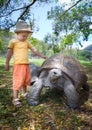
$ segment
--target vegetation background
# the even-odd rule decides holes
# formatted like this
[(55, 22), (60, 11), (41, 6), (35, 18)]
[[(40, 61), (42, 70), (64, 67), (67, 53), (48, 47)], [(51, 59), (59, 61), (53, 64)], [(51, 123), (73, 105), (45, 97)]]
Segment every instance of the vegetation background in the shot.
[[(78, 46), (82, 46), (84, 41), (87, 41), (92, 34), (92, 0), (71, 0), (71, 3), (67, 4), (68, 3), (59, 4), (60, 0), (26, 0), (28, 1), (22, 0), (23, 1), (17, 0), (0, 0), (0, 130), (91, 130), (92, 128), (92, 50), (80, 50)], [(60, 52), (71, 55), (78, 58), (83, 65), (88, 77), (88, 83), (90, 86), (90, 92), (88, 101), (82, 105), (80, 110), (68, 109), (65, 104), (65, 97), (63, 93), (61, 93), (57, 90), (50, 90), (43, 88), (40, 99), (40, 104), (37, 106), (29, 106), (27, 99), (23, 99), (20, 91), (20, 97), (23, 104), (23, 107), (19, 109), (14, 107), (12, 104), (12, 79), (13, 59), (11, 60), (10, 65), (11, 66), (9, 71), (5, 71), (4, 67), (5, 63), (5, 59), (7, 50), (7, 46), (10, 39), (15, 37), (15, 35), (12, 31), (15, 27), (16, 22), (20, 20), (25, 20), (29, 22), (33, 31), (38, 30), (35, 23), (35, 18), (33, 17), (32, 8), (38, 9), (39, 6), (48, 4), (48, 6), (52, 4), (52, 6), (54, 2), (54, 7), (51, 7), (51, 10), (47, 12), (47, 19), (52, 20), (52, 30), (53, 30), (52, 34), (48, 33), (48, 34), (44, 36), (43, 41), (33, 37), (29, 37), (29, 41), (40, 51), (46, 55), (50, 56), (56, 53)], [(33, 54), (29, 52), (29, 56), (30, 62), (34, 62), (36, 64), (41, 65), (44, 59), (40, 59)], [(76, 46), (76, 48), (73, 48), (74, 43)], [(30, 86), (28, 90), (29, 92)]]

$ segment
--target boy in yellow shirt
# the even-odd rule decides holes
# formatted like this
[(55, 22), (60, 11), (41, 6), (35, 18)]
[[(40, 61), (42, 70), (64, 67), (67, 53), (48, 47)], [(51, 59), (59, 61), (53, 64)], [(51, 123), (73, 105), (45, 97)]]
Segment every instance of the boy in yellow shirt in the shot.
[(8, 48), (6, 59), (6, 63), (5, 68), (7, 70), (9, 70), (9, 62), (13, 54), (14, 61), (13, 76), (13, 104), (18, 107), (21, 107), (22, 105), (18, 97), (18, 93), (21, 88), (23, 89), (23, 95), (27, 97), (26, 86), (30, 85), (30, 82), (31, 78), (29, 65), (28, 56), (28, 49), (31, 49), (33, 53), (34, 53), (42, 58), (46, 59), (47, 57), (42, 54), (34, 47), (27, 41), (27, 39), (30, 33), (32, 33), (32, 32), (28, 24), (24, 21), (21, 21), (16, 24), (16, 28), (15, 33), (17, 34), (17, 38), (16, 39), (12, 39), (9, 43)]

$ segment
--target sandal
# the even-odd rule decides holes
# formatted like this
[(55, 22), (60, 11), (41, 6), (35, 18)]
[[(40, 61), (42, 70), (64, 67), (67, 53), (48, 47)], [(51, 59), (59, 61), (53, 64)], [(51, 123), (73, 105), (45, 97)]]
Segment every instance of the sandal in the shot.
[(13, 100), (13, 105), (17, 107), (21, 107), (22, 105), (19, 99), (20, 98), (17, 98)]

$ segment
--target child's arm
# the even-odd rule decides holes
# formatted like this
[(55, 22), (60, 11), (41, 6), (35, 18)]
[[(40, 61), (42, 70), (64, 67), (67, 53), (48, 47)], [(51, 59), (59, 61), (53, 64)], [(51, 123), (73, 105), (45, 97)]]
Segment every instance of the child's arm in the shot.
[(9, 70), (9, 62), (11, 58), (13, 53), (13, 49), (8, 49), (6, 57), (6, 61), (5, 70)]
[(34, 47), (29, 48), (33, 51), (32, 52), (36, 54), (36, 55), (41, 57), (42, 58), (47, 59), (48, 57), (39, 52), (35, 47)]

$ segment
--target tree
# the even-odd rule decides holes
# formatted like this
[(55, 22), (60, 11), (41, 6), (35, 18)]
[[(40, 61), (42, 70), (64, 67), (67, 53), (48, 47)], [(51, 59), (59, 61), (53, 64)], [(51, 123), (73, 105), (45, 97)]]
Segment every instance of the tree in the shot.
[(78, 53), (80, 61), (81, 60), (87, 60), (92, 61), (92, 53), (90, 51), (86, 50), (80, 50)]
[(6, 30), (7, 31), (4, 31), (0, 30), (0, 51), (1, 49), (0, 54), (4, 54), (7, 50), (7, 46), (9, 42), (9, 41), (12, 37), (12, 33)]
[(29, 40), (31, 43), (33, 45), (41, 52), (46, 55), (47, 49), (47, 44), (46, 43), (42, 41), (37, 39), (38, 38), (29, 37)]
[[(15, 25), (17, 21), (22, 20), (27, 20), (27, 18), (30, 22), (30, 23), (32, 27), (32, 23), (33, 21), (31, 15), (31, 6), (37, 2), (38, 3), (43, 2), (47, 2), (47, 0), (27, 0), (29, 1), (21, 0), (23, 1), (19, 0), (0, 0), (0, 28), (3, 29), (9, 29)], [(50, 3), (51, 0), (49, 0)]]
[[(73, 43), (77, 42), (79, 35), (75, 33), (69, 33), (71, 34), (67, 34), (66, 36), (61, 37), (60, 44), (60, 48), (63, 53), (65, 50), (63, 49), (67, 48), (67, 54), (68, 53), (72, 55), (72, 53), (75, 53), (71, 50), (75, 50), (76, 49), (72, 49), (72, 47)], [(75, 51), (76, 53), (76, 57), (77, 55), (77, 50)], [(66, 52), (65, 52), (65, 53), (66, 53)]]
[(78, 1), (69, 8), (68, 9), (67, 11), (64, 7), (65, 6), (55, 6), (57, 7), (50, 9), (52, 10), (48, 12), (48, 19), (53, 19), (53, 29), (55, 34), (59, 36), (62, 32), (66, 35), (71, 32), (74, 33), (79, 33), (81, 37), (82, 36), (84, 40), (88, 40), (88, 36), (91, 34), (92, 30), (91, 28), (90, 30), (90, 25), (92, 25), (92, 4), (91, 0), (85, 0), (87, 1), (81, 0)]
[(70, 33), (72, 34), (69, 34), (61, 38), (61, 46), (63, 43), (66, 48), (66, 45), (71, 45), (75, 42), (76, 42), (78, 35), (74, 33)]
[[(19, 0), (0, 0), (0, 28), (3, 29), (9, 29), (15, 25), (17, 21), (22, 20), (20, 19), (25, 20), (27, 20), (27, 18), (30, 22), (32, 27), (32, 23), (33, 21), (31, 15), (31, 7), (36, 3), (44, 3), (48, 2), (46, 3), (53, 2), (57, 2), (60, 0), (27, 0), (29, 1), (21, 0), (23, 1)], [(66, 9), (65, 13), (69, 11), (72, 7), (78, 4), (81, 0), (78, 1), (67, 10)]]
[(55, 34), (50, 34), (48, 33), (44, 38), (44, 42), (48, 44), (48, 49), (51, 50), (52, 49), (54, 53), (61, 51), (60, 50), (58, 42), (59, 41), (58, 36), (57, 38)]
[[(17, 21), (22, 20), (28, 20), (30, 24), (30, 26), (33, 30), (32, 26), (33, 28), (34, 20), (32, 16), (31, 18), (32, 13), (31, 15), (31, 6), (32, 8), (33, 4), (37, 3), (38, 4), (42, 2), (49, 2), (46, 0), (26, 0), (28, 1), (22, 0), (23, 1), (19, 0), (0, 0), (0, 32), (1, 30), (0, 37), (1, 37), (0, 40), (0, 49), (4, 49), (2, 47), (3, 43), (5, 43), (2, 39), (4, 32), (2, 34), (2, 30), (6, 32), (4, 33), (7, 33), (8, 36), (10, 30), (13, 26), (13, 29)], [(51, 0), (49, 0), (50, 3)]]

